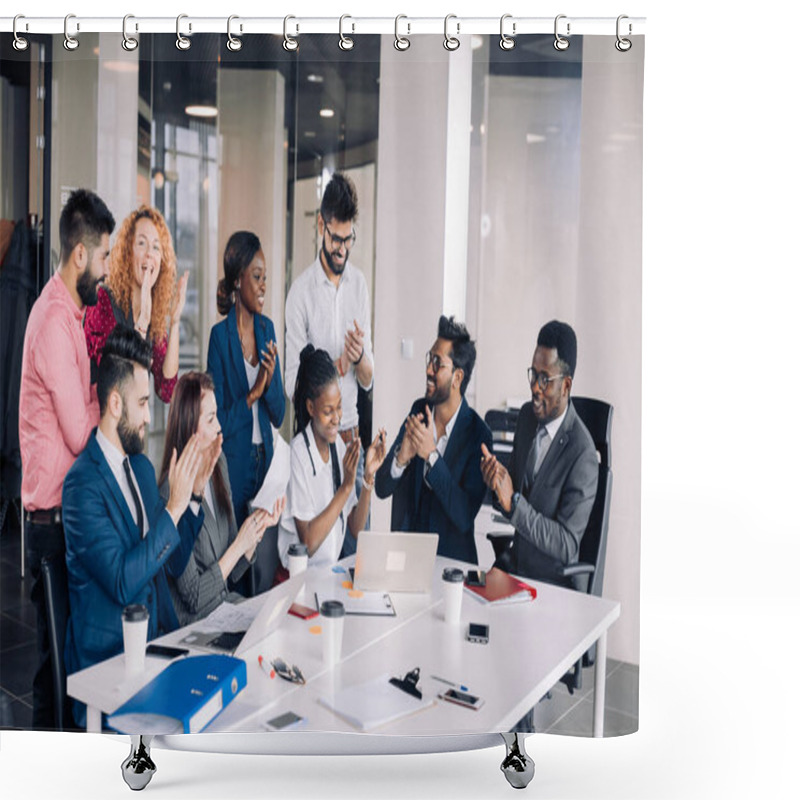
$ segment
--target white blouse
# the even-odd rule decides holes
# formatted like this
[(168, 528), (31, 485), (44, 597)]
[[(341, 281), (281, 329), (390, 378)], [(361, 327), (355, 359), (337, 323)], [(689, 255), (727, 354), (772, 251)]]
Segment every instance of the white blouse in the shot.
[[(315, 518), (330, 504), (334, 495), (333, 471), (330, 457), (327, 464), (323, 461), (316, 444), (310, 422), (306, 428), (308, 447), (302, 431), (293, 438), (290, 447), (291, 471), (287, 492), (286, 508), (281, 518), (278, 537), (278, 550), (282, 565), (288, 568), (288, 549), (292, 544), (300, 542), (295, 523), (295, 517), (306, 522)], [(338, 561), (345, 533), (345, 527), (350, 511), (358, 503), (354, 486), (336, 522), (316, 552), (309, 559), (309, 565), (331, 565)], [(346, 450), (346, 446), (340, 436), (336, 437), (336, 446), (340, 475), (344, 480), (343, 460)]]

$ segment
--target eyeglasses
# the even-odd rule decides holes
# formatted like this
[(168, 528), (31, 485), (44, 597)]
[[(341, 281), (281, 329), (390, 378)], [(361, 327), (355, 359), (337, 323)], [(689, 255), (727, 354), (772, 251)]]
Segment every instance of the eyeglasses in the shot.
[(527, 373), (529, 384), (533, 389), (534, 384), (537, 384), (542, 392), (546, 391), (549, 384), (557, 379), (567, 377), (563, 374), (549, 376), (543, 372), (537, 372), (533, 367), (529, 367)]
[(338, 250), (342, 246), (344, 246), (346, 250), (350, 250), (356, 241), (356, 232), (354, 228), (348, 237), (341, 237), (332, 233), (328, 227), (328, 223), (324, 220), (324, 229), (330, 237), (333, 247)]
[(451, 368), (454, 366), (453, 362), (443, 362), (438, 354), (433, 354), (430, 350), (426, 354), (426, 368), (432, 365), (433, 374), (437, 374), (442, 367), (450, 366)]

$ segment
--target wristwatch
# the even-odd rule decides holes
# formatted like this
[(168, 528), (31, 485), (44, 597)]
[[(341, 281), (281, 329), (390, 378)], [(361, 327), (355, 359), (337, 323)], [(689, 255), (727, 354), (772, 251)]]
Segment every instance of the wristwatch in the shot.
[(514, 492), (512, 496), (511, 503), (511, 509), (507, 512), (503, 512), (505, 516), (509, 519), (513, 516), (520, 498), (520, 492)]
[(192, 493), (191, 496), (191, 500), (199, 504), (202, 504), (203, 499), (203, 495), (202, 494), (198, 494)]
[(438, 460), (440, 456), (439, 452), (435, 448), (429, 455), (426, 461), (428, 465), (429, 469), (432, 469)]

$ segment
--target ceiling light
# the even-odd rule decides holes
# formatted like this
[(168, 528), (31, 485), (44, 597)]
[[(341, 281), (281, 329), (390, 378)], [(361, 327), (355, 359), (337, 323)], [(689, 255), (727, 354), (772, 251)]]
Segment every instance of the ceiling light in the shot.
[(205, 118), (213, 118), (218, 116), (218, 110), (216, 107), (208, 105), (198, 105), (190, 105), (185, 107), (185, 113), (190, 116)]
[(314, 131), (305, 131), (303, 135), (307, 138), (315, 138), (316, 136), (316, 132)]
[(321, 117), (326, 118), (332, 118), (334, 115), (334, 110), (329, 108), (322, 108), (319, 113)]
[(324, 83), (324, 77), (320, 75), (311, 73), (307, 76), (307, 80), (312, 83)]
[(528, 144), (539, 143), (546, 141), (546, 137), (538, 134), (527, 133), (526, 136), (526, 141)]

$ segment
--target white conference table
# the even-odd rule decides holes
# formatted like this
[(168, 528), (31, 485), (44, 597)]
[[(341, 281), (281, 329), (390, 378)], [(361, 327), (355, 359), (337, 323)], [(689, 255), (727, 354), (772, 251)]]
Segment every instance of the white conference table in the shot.
[[(486, 702), (476, 711), (438, 700), (428, 708), (373, 729), (375, 733), (393, 735), (441, 735), (508, 731), (541, 698), (595, 641), (598, 645), (595, 668), (593, 736), (603, 737), (607, 630), (620, 615), (620, 603), (533, 581), (539, 595), (534, 601), (495, 606), (482, 603), (465, 591), (459, 625), (445, 624), (440, 576), (444, 566), (472, 566), (437, 556), (431, 594), (390, 593), (397, 615), (392, 617), (346, 615), (341, 660), (333, 669), (323, 667), (322, 636), (312, 631), (320, 622), (319, 616), (305, 621), (289, 614), (276, 632), (240, 656), (247, 662), (247, 686), (205, 730), (209, 733), (266, 731), (265, 722), (288, 710), (305, 718), (301, 730), (354, 733), (357, 729), (321, 704), (320, 698), (386, 673), (401, 678), (417, 666), (420, 670), (419, 688), (426, 700), (449, 688), (431, 676), (435, 675), (463, 685)], [(147, 656), (144, 673), (126, 683), (122, 654), (67, 677), (67, 694), (87, 705), (87, 731), (100, 732), (102, 715), (112, 713), (171, 662)], [(298, 602), (313, 606), (315, 591), (323, 600), (333, 586), (350, 577), (327, 568), (310, 568)], [(293, 684), (278, 677), (272, 678), (258, 666), (259, 654), (268, 662), (277, 657), (302, 669), (307, 684)], [(487, 623), (491, 629), (489, 645), (471, 643), (466, 640), (468, 622)], [(159, 638), (157, 643), (177, 645), (193, 625)], [(245, 602), (263, 603), (263, 595)], [(352, 557), (340, 563), (345, 566), (352, 564)]]

